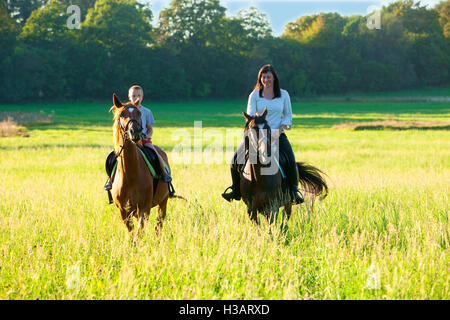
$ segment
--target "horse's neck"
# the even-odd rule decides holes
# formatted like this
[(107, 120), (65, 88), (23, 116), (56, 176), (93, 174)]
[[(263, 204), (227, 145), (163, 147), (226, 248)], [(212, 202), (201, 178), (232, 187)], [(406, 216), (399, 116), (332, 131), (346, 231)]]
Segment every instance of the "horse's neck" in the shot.
[(267, 185), (272, 186), (272, 185), (278, 178), (277, 176), (281, 174), (278, 170), (275, 174), (262, 174), (263, 170), (265, 169), (269, 169), (268, 167), (259, 163), (255, 164), (250, 164), (251, 178), (251, 179), (253, 183), (257, 183), (259, 185)]
[(135, 144), (128, 140), (126, 140), (123, 145), (124, 145), (122, 153), (120, 157), (119, 166), (120, 164), (120, 170), (124, 176), (124, 180), (129, 179), (133, 179), (137, 176), (139, 167), (138, 164), (139, 159), (138, 158), (138, 152), (136, 144)]

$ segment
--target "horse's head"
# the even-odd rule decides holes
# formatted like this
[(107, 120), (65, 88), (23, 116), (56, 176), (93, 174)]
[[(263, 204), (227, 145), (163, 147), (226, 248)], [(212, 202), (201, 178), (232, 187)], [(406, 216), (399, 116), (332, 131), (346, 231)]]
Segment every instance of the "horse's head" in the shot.
[[(261, 159), (263, 164), (267, 164), (270, 160), (269, 158), (271, 155), (271, 131), (266, 119), (267, 113), (266, 107), (261, 115), (251, 116), (244, 112), (242, 112), (246, 120), (246, 123), (244, 131), (245, 135), (245, 147), (249, 154), (256, 153), (257, 159), (255, 160)], [(250, 161), (255, 164), (258, 162)]]
[(113, 97), (113, 105), (112, 109), (114, 113), (114, 118), (117, 123), (117, 128), (125, 139), (129, 139), (134, 142), (138, 142), (141, 138), (143, 127), (142, 129), (141, 113), (139, 105), (139, 98), (133, 102), (129, 102), (122, 104), (116, 94), (114, 92)]

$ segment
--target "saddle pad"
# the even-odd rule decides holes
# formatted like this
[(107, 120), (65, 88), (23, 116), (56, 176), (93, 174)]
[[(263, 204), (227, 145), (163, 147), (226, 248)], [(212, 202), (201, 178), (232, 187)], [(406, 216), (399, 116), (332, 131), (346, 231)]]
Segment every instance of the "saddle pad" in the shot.
[(137, 146), (140, 151), (151, 173), (154, 178), (158, 178), (161, 177), (162, 173), (159, 162), (158, 157), (156, 153), (153, 149), (146, 147), (141, 147)]

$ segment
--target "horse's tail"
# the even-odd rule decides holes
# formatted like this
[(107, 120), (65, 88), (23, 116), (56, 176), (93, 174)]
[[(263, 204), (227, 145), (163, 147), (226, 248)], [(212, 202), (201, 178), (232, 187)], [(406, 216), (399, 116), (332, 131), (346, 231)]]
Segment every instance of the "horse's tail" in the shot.
[(315, 195), (313, 196), (320, 196), (319, 200), (323, 200), (327, 196), (328, 192), (328, 187), (323, 175), (325, 175), (321, 170), (315, 167), (302, 162), (297, 162), (297, 166), (299, 175), (299, 181), (300, 185), (304, 188), (304, 190)]

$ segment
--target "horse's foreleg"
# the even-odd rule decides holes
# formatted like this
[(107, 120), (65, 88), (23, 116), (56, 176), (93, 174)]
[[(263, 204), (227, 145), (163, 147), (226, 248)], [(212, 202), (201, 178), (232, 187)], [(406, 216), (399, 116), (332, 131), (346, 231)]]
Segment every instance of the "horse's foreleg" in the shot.
[(123, 221), (125, 224), (127, 228), (130, 233), (133, 231), (134, 227), (132, 220), (133, 217), (132, 214), (131, 214), (126, 211), (122, 209), (120, 209), (121, 216)]
[(139, 235), (142, 231), (144, 228), (145, 224), (145, 220), (146, 218), (144, 212), (140, 210), (138, 213), (138, 220), (137, 235)]
[(163, 225), (163, 219), (164, 221), (166, 214), (168, 197), (163, 202), (158, 205), (157, 222), (155, 228), (155, 232), (158, 237), (159, 235)]
[(292, 204), (293, 203), (290, 202), (286, 203), (283, 209), (283, 219), (280, 229), (283, 234), (287, 232), (288, 228), (288, 226), (287, 224), (290, 218), (292, 211)]
[(254, 224), (259, 225), (258, 214), (256, 210), (253, 210), (248, 208), (247, 211), (249, 216), (251, 220)]
[(279, 207), (273, 207), (269, 209), (267, 215), (266, 213), (267, 220), (270, 225), (277, 221), (279, 211)]
[(292, 203), (291, 202), (287, 203), (284, 207), (284, 209), (286, 216), (286, 222), (290, 219), (292, 212)]

